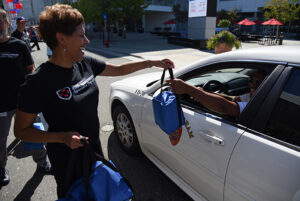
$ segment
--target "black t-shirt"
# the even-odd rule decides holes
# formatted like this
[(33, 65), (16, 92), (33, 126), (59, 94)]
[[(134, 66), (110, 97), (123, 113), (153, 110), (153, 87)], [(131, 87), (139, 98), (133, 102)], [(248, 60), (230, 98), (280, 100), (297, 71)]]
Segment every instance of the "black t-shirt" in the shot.
[(0, 44), (0, 87), (1, 95), (0, 108), (0, 112), (3, 112), (11, 110), (18, 108), (17, 107), (18, 94), (20, 85), (24, 82), (25, 76), (27, 73), (26, 66), (31, 65), (34, 63), (29, 50), (23, 41), (11, 37), (5, 42)]
[(16, 29), (11, 35), (11, 36), (20, 40), (23, 40), (24, 42), (24, 33), (21, 32)]
[(16, 29), (11, 35), (12, 37), (16, 38), (25, 42), (31, 52), (30, 40), (28, 36), (26, 35), (28, 34), (23, 33)]
[(49, 126), (48, 131), (52, 132), (75, 131), (79, 132), (82, 136), (88, 136), (90, 139), (98, 144), (99, 140), (99, 122), (97, 109), (98, 105), (99, 90), (95, 80), (95, 77), (101, 73), (105, 68), (105, 63), (97, 60), (90, 57), (84, 56), (83, 61), (74, 63), (72, 68), (64, 68), (49, 62), (43, 63), (33, 74), (29, 75), (23, 85), (21, 86), (18, 109), (28, 113), (38, 113), (42, 112)]

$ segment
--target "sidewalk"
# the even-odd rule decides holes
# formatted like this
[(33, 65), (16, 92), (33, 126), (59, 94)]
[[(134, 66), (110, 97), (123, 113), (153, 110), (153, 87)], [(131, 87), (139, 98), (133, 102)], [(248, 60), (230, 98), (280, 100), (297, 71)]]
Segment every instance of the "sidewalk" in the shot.
[(168, 44), (167, 39), (153, 34), (147, 33), (127, 33), (126, 39), (114, 35), (112, 39), (108, 48), (103, 44), (103, 40), (98, 39), (94, 39), (90, 40), (90, 44), (88, 45), (87, 50), (97, 53), (103, 54), (110, 57), (124, 57), (127, 59), (134, 61), (138, 61), (146, 59), (159, 59), (168, 58), (174, 61), (176, 66), (184, 66), (188, 63), (193, 63), (193, 62), (211, 55), (214, 51), (202, 51), (195, 49), (176, 45), (172, 44)]
[[(103, 54), (109, 57), (124, 57), (128, 59), (133, 61), (137, 61), (145, 59), (159, 59), (168, 58), (174, 61), (176, 66), (181, 67), (185, 66), (198, 60), (214, 54), (213, 50), (200, 50), (177, 45), (172, 44), (168, 44), (167, 39), (162, 36), (158, 36), (153, 34), (147, 33), (127, 33), (126, 39), (113, 35), (108, 48), (103, 44), (103, 40), (99, 39), (94, 39), (90, 40), (90, 44), (87, 46), (87, 50), (97, 53)], [(261, 47), (266, 45), (260, 45), (255, 41), (251, 41), (249, 42), (242, 42), (242, 49)], [(300, 45), (300, 40), (293, 40), (287, 39), (283, 41), (283, 45)]]

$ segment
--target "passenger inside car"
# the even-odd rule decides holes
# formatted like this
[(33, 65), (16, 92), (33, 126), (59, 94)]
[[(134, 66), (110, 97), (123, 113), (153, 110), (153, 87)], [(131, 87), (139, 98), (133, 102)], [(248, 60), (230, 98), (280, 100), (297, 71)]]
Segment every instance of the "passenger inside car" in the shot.
[[(195, 100), (210, 110), (211, 110), (220, 114), (227, 115), (233, 117), (238, 117), (244, 109), (249, 101), (265, 78), (267, 74), (264, 70), (255, 70), (250, 76), (248, 83), (249, 89), (250, 87), (250, 92), (239, 96), (227, 96), (226, 93), (221, 95), (221, 94), (214, 93), (206, 91), (205, 90), (207, 84), (205, 84), (201, 87), (197, 87), (187, 83), (180, 79), (166, 80), (167, 83), (169, 83), (173, 92), (179, 94), (187, 94)], [(206, 83), (214, 83), (212, 84), (223, 85), (219, 81), (213, 80)], [(227, 89), (223, 89), (223, 91), (227, 91)], [(221, 86), (220, 89), (221, 91)]]

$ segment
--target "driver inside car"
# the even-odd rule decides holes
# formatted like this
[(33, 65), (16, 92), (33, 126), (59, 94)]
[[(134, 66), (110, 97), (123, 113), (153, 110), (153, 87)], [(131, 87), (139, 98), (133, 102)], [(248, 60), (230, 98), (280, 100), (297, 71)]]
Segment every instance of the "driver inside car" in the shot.
[(250, 92), (246, 94), (240, 95), (242, 96), (231, 97), (232, 100), (228, 100), (225, 96), (205, 91), (200, 87), (196, 87), (187, 83), (180, 79), (176, 79), (172, 80), (170, 79), (165, 81), (170, 85), (173, 92), (177, 94), (187, 94), (195, 100), (207, 108), (217, 113), (234, 117), (238, 117), (252, 97), (255, 93), (256, 90), (260, 85), (266, 76), (266, 72), (263, 70), (257, 70), (250, 76), (249, 83)]

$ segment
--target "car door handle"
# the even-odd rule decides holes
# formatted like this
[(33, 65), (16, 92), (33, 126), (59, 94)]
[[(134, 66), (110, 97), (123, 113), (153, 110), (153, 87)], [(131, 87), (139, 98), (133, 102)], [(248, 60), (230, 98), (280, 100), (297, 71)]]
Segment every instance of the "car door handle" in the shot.
[(205, 131), (199, 131), (200, 135), (207, 140), (215, 144), (224, 146), (224, 141), (221, 139), (215, 136), (214, 136), (211, 134)]

